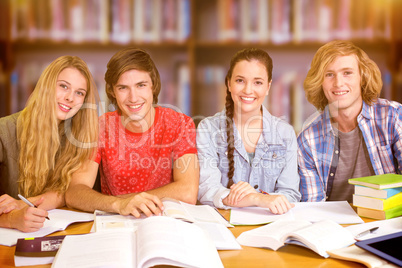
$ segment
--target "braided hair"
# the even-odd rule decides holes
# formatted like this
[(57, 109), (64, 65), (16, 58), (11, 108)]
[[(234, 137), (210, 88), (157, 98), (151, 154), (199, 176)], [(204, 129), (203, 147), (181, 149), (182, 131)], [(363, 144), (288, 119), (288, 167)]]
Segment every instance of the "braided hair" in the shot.
[(227, 187), (229, 188), (234, 183), (233, 178), (235, 169), (234, 164), (234, 133), (233, 129), (234, 103), (231, 94), (229, 90), (229, 82), (232, 76), (234, 68), (238, 62), (245, 60), (247, 61), (256, 60), (265, 66), (267, 71), (269, 81), (273, 80), (272, 79), (272, 73), (273, 65), (272, 60), (268, 53), (261, 49), (255, 48), (247, 48), (239, 51), (233, 56), (230, 63), (230, 67), (228, 71), (225, 79), (226, 91), (226, 100), (225, 104), (226, 118), (227, 149), (227, 155), (229, 162), (229, 170), (227, 175), (229, 180)]

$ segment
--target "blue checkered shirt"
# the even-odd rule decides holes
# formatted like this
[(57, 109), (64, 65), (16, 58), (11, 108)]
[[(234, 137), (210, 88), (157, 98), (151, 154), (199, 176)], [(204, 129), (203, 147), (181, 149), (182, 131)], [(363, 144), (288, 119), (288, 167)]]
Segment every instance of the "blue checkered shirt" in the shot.
[[(396, 102), (390, 101), (383, 99), (379, 99), (370, 106), (364, 102), (361, 113), (357, 117), (358, 125), (362, 133), (369, 155), (373, 169), (377, 175), (389, 173), (400, 173), (402, 162), (402, 105)], [(334, 170), (330, 170), (332, 165), (336, 138), (334, 129), (332, 128), (328, 106), (298, 135), (298, 169), (300, 177), (300, 191), (302, 195), (301, 201), (325, 201), (327, 194), (327, 190), (329, 177)]]

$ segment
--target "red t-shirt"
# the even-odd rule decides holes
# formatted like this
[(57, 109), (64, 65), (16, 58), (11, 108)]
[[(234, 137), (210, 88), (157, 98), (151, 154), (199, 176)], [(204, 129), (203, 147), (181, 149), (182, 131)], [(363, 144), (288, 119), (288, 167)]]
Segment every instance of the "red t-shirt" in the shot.
[(195, 126), (193, 120), (189, 117), (183, 114), (168, 108), (159, 107), (155, 107), (155, 117), (154, 122), (150, 129), (143, 133), (135, 133), (131, 132), (124, 127), (121, 122), (121, 116), (117, 111), (107, 113), (101, 116), (99, 122), (100, 127), (99, 142), (99, 146), (95, 161), (100, 164), (101, 183), (102, 193), (110, 195), (118, 195), (137, 192), (142, 192), (163, 186), (173, 181), (173, 162), (185, 154), (197, 154), (195, 143)]

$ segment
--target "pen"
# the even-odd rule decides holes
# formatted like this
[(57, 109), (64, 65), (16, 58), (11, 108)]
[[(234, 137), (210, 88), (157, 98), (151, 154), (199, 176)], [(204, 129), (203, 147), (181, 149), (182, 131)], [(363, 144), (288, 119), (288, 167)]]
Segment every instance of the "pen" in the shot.
[(270, 194), (260, 189), (260, 191), (259, 189), (260, 193), (265, 194), (263, 195), (268, 195)]
[(368, 234), (372, 233), (378, 229), (380, 227), (374, 227), (372, 228), (367, 230), (360, 233), (355, 236), (356, 240), (358, 238), (360, 238)]
[[(36, 206), (27, 199), (21, 195), (19, 193), (18, 196), (22, 201), (28, 205), (28, 206), (37, 208), (37, 206)], [(46, 217), (46, 219), (50, 220), (49, 217)]]

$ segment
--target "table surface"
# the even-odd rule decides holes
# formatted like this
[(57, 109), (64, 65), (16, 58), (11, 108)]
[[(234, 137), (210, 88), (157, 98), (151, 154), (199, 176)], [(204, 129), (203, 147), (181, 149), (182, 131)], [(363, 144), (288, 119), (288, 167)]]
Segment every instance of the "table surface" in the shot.
[[(310, 268), (317, 267), (323, 268), (330, 267), (365, 267), (364, 265), (354, 262), (344, 261), (331, 258), (326, 259), (306, 248), (299, 246), (291, 245), (287, 245), (275, 251), (267, 249), (242, 246), (243, 250), (236, 250), (218, 251), (224, 267), (272, 267), (306, 267)], [(70, 225), (66, 230), (53, 233), (51, 236), (58, 235), (84, 234), (90, 232), (93, 222), (75, 223)], [(15, 247), (0, 246), (0, 268), (14, 267), (14, 257)], [(230, 229), (236, 238), (243, 232), (259, 226), (237, 226)], [(219, 210), (226, 219), (229, 219), (230, 212), (225, 210)], [(48, 265), (26, 266), (27, 267), (44, 267), (48, 268), (52, 266), (49, 263)], [(374, 220), (363, 218), (366, 223)]]

